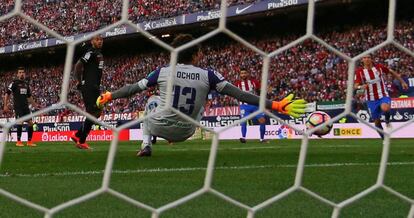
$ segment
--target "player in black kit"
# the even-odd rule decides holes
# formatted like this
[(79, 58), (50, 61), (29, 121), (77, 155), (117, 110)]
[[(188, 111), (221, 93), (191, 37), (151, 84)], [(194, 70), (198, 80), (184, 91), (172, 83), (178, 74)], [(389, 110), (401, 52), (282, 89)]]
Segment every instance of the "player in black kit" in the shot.
[[(103, 45), (103, 41), (102, 37), (98, 35), (91, 39), (91, 46), (76, 63), (74, 72), (76, 77), (78, 90), (82, 93), (82, 96), (86, 110), (90, 114), (98, 118), (101, 114), (101, 109), (98, 108), (96, 104), (96, 100), (100, 94), (100, 86), (104, 62), (102, 52), (101, 54), (101, 49)], [(71, 136), (71, 139), (75, 142), (77, 147), (81, 149), (90, 149), (89, 145), (86, 143), (86, 139), (93, 125), (93, 121), (86, 119), (85, 121), (78, 131)]]
[[(31, 91), (29, 85), (29, 83), (25, 80), (26, 76), (25, 71), (23, 67), (19, 67), (17, 73), (17, 77), (8, 87), (5, 94), (4, 99), (4, 111), (7, 112), (9, 111), (9, 107), (8, 103), (11, 95), (13, 95), (13, 102), (15, 114), (16, 119), (24, 116), (31, 113), (29, 107), (29, 102), (33, 107), (37, 107), (37, 105), (34, 101), (31, 95)], [(27, 128), (28, 136), (27, 146), (35, 148), (36, 144), (32, 143), (33, 127), (33, 123), (31, 119), (26, 121), (28, 124)], [(16, 146), (21, 147), (25, 145), (21, 141), (22, 130), (22, 126), (23, 122), (16, 124), (17, 132), (17, 141)]]

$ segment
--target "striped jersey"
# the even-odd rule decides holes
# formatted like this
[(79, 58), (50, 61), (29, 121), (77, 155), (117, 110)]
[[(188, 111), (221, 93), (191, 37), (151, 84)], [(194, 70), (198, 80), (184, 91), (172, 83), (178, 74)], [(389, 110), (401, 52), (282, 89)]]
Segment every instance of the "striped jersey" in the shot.
[[(240, 80), (235, 83), (236, 86), (243, 91), (248, 92), (252, 94), (257, 95), (259, 94), (258, 91), (260, 88), (260, 82), (254, 79), (248, 79), (246, 80)], [(240, 102), (240, 104), (246, 104), (248, 103)]]
[(384, 97), (389, 97), (388, 91), (387, 91), (383, 76), (384, 76), (385, 73), (389, 73), (389, 69), (383, 65), (381, 64), (374, 64), (374, 65), (371, 69), (367, 69), (363, 67), (361, 67), (356, 70), (355, 77), (355, 83), (362, 84), (360, 85), (366, 84), (368, 85), (366, 90), (365, 91), (365, 99), (369, 101), (373, 101), (378, 100)]

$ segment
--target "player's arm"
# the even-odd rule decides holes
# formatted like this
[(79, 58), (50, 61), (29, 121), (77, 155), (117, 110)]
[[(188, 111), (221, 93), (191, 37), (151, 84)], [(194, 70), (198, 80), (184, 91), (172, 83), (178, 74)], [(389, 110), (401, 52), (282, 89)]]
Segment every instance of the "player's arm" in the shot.
[(354, 84), (354, 89), (355, 89), (357, 94), (361, 94), (364, 93), (368, 86), (367, 84), (363, 84), (361, 85), (360, 83), (356, 82)]
[(6, 113), (9, 109), (8, 106), (8, 104), (10, 97), (8, 93), (5, 93), (3, 97), (4, 107), (3, 105), (3, 109)]
[(31, 107), (37, 108), (38, 105), (37, 104), (34, 100), (31, 94), (31, 90), (29, 86), (28, 88), (27, 97), (28, 103), (29, 103), (33, 106)]
[(368, 84), (362, 84), (355, 82), (354, 85), (354, 89), (360, 90), (363, 89), (363, 90), (366, 89), (367, 85)]
[(361, 90), (365, 91), (367, 87), (367, 84), (363, 84), (363, 80), (361, 76), (360, 70), (358, 70), (355, 72), (354, 89), (357, 90)]
[(136, 83), (135, 84), (127, 85), (113, 92), (112, 93), (112, 99), (125, 98), (133, 95), (147, 89), (148, 87), (148, 81), (145, 77), (144, 79), (142, 79)]
[[(208, 70), (208, 75), (210, 87), (215, 90), (222, 94), (228, 95), (235, 98), (240, 101), (249, 104), (255, 105), (259, 105), (260, 97), (256, 95), (243, 91), (225, 80), (223, 76), (219, 73), (212, 70)], [(293, 100), (294, 96), (293, 94), (290, 94), (281, 101), (274, 101), (266, 100), (265, 104), (265, 108), (276, 111), (280, 113), (286, 114), (296, 118), (305, 113), (306, 101), (302, 99), (297, 100)]]
[(404, 90), (407, 90), (409, 88), (407, 83), (401, 78), (400, 74), (399, 74), (395, 71), (391, 69), (387, 69), (389, 70), (389, 74), (390, 72), (393, 76), (395, 78), (399, 80), (401, 85)]
[(105, 104), (113, 100), (121, 98), (125, 98), (133, 95), (147, 89), (148, 80), (145, 78), (134, 84), (128, 85), (127, 85), (115, 91), (111, 92), (108, 91), (100, 95), (97, 100), (96, 103), (98, 107), (102, 107)]
[(79, 90), (82, 84), (82, 74), (84, 70), (84, 65), (82, 61), (80, 59), (75, 65), (74, 70), (75, 76), (77, 83), (77, 87)]
[(121, 98), (125, 98), (133, 95), (147, 89), (149, 87), (151, 87), (157, 85), (157, 82), (160, 71), (161, 70), (157, 69), (149, 74), (146, 78), (142, 79), (136, 83), (135, 84), (127, 85), (113, 92), (106, 92), (100, 96), (98, 97), (97, 102), (96, 101), (98, 107), (100, 107), (110, 101), (116, 99)]
[(31, 103), (32, 107), (37, 108), (38, 106), (36, 102), (34, 100), (32, 96), (28, 97), (27, 99), (30, 105)]
[[(307, 103), (304, 99), (293, 100), (294, 96), (293, 94), (290, 94), (281, 101), (277, 101), (265, 100), (265, 108), (272, 110), (285, 114), (289, 115), (296, 118), (300, 117), (300, 115), (305, 113), (306, 103)], [(219, 93), (223, 94), (228, 95), (248, 104), (259, 105), (260, 97), (258, 96), (241, 90), (227, 81), (222, 81), (216, 85), (216, 89)]]
[(12, 90), (14, 86), (12, 85), (15, 83), (11, 83), (6, 90), (6, 91), (3, 98), (4, 102), (3, 100), (4, 103), (3, 110), (6, 112), (10, 111), (9, 110), (8, 104), (10, 99), (10, 95), (12, 94)]

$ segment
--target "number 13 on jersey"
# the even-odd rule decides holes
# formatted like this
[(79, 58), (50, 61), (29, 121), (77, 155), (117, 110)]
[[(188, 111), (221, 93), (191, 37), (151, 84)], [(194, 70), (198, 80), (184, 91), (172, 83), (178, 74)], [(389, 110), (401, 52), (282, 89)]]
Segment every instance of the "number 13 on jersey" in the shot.
[(173, 88), (174, 95), (173, 102), (173, 107), (184, 113), (190, 116), (193, 112), (196, 99), (196, 89), (192, 87), (183, 87), (176, 85)]

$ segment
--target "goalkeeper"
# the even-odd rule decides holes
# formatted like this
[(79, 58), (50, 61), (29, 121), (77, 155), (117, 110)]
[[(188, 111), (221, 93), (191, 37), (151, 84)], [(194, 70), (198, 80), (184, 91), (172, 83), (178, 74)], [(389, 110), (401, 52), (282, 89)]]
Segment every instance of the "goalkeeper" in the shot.
[[(158, 85), (160, 92), (160, 97), (148, 100), (145, 112), (149, 117), (143, 122), (143, 142), (137, 156), (151, 156), (152, 151), (151, 138), (153, 136), (161, 137), (171, 142), (175, 142), (184, 141), (194, 134), (196, 127), (193, 123), (179, 116), (171, 110), (162, 110), (166, 102), (167, 94), (167, 84), (173, 69), (169, 66), (159, 68), (151, 73), (146, 77), (134, 84), (125, 86), (113, 92), (107, 92), (98, 97), (96, 106), (101, 107), (108, 102), (115, 99), (128, 97), (154, 86)], [(219, 73), (215, 71), (204, 69), (194, 66), (199, 54), (199, 47), (192, 47), (179, 53), (178, 62), (173, 77), (173, 86), (172, 107), (180, 111), (198, 122), (201, 118), (208, 94), (211, 90), (215, 90), (222, 94), (231, 96), (242, 102), (254, 105), (259, 105), (259, 96), (243, 91), (230, 83)], [(298, 117), (305, 112), (306, 102), (304, 99), (294, 100), (294, 95), (290, 94), (281, 101), (276, 101), (266, 100), (266, 108), (281, 113), (289, 115), (293, 117)], [(193, 40), (192, 36), (187, 34), (180, 34), (172, 42), (172, 47), (178, 47)]]

